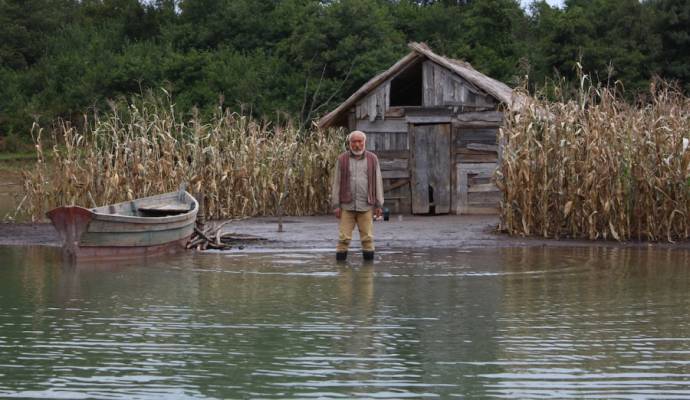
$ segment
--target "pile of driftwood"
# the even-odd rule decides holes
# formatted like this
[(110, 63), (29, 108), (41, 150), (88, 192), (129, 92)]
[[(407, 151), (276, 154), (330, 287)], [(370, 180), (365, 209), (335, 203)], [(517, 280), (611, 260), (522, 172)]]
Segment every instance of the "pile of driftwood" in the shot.
[(232, 232), (224, 232), (223, 229), (228, 223), (238, 221), (238, 219), (225, 221), (217, 225), (211, 224), (207, 225), (202, 222), (197, 221), (193, 234), (186, 247), (188, 249), (205, 250), (209, 249), (224, 250), (231, 249), (234, 245), (240, 249), (244, 248), (245, 244), (266, 240), (265, 238), (255, 236), (251, 235)]

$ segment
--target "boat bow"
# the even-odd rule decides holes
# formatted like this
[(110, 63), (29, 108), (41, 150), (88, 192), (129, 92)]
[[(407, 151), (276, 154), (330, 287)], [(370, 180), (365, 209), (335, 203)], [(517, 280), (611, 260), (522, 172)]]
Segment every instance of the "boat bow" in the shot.
[(86, 231), (93, 217), (93, 213), (89, 210), (78, 206), (65, 206), (53, 209), (46, 214), (52, 222), (63, 242), (63, 249), (70, 254), (76, 254), (82, 234)]

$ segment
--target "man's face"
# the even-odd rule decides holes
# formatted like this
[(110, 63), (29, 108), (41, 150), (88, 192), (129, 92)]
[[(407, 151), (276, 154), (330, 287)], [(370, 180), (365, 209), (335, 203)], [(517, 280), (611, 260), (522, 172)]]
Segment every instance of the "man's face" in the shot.
[(350, 149), (354, 154), (358, 155), (362, 154), (365, 148), (365, 140), (363, 136), (358, 134), (355, 134), (350, 137), (350, 139), (349, 143)]

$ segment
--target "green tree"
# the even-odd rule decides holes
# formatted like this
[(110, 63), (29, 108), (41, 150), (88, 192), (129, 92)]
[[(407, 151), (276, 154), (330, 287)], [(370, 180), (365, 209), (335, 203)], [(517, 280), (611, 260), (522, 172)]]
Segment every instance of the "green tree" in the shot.
[(223, 46), (230, 46), (236, 49), (249, 50), (260, 48), (270, 47), (275, 39), (271, 35), (273, 22), (268, 17), (275, 7), (276, 1), (230, 0), (183, 0), (179, 2), (180, 13), (179, 22), (174, 31), (169, 33), (172, 40), (178, 48), (214, 49)]
[(659, 41), (649, 22), (653, 20), (650, 9), (636, 0), (568, 0), (564, 10), (555, 10), (543, 4), (539, 4), (534, 8), (539, 14), (535, 16), (536, 26), (535, 33), (542, 57), (542, 71), (551, 68), (571, 81), (576, 81), (576, 63), (580, 62), (585, 72), (589, 74), (596, 80), (607, 82), (621, 81), (631, 93), (646, 88), (649, 78), (656, 69), (654, 61), (659, 47)]
[(69, 22), (73, 11), (76, 5), (74, 0), (1, 0), (0, 5), (0, 66), (16, 69), (25, 69), (36, 63), (45, 52), (45, 43), (47, 39), (58, 32), (59, 28)]
[(396, 28), (402, 32), (408, 41), (422, 41), (427, 43), (438, 53), (468, 61), (476, 68), (493, 77), (506, 81), (514, 80), (516, 66), (528, 45), (530, 24), (527, 17), (516, 0), (487, 0), (479, 2), (459, 1), (437, 1), (423, 2), (406, 0), (394, 4), (392, 12), (395, 19)]
[(132, 41), (145, 40), (158, 36), (160, 32), (160, 26), (161, 20), (159, 15), (166, 12), (165, 3), (160, 4), (161, 8), (157, 8), (154, 4), (145, 4), (137, 0), (81, 0), (80, 11), (80, 24), (95, 25), (106, 24), (112, 26), (120, 26), (120, 30), (117, 35)]
[(567, 0), (564, 9), (552, 8), (544, 1), (535, 1), (527, 14), (516, 0), (266, 0), (0, 0), (0, 136), (12, 131), (27, 134), (34, 119), (47, 124), (57, 117), (76, 119), (84, 111), (106, 108), (108, 99), (164, 86), (180, 109), (212, 112), (221, 101), (227, 106), (270, 118), (283, 110), (304, 123), (336, 106), (366, 81), (381, 72), (409, 51), (405, 45), (410, 41), (426, 41), (437, 53), (469, 61), (480, 71), (513, 85), (516, 77), (528, 71), (534, 84), (556, 75), (575, 81), (575, 63), (580, 61), (586, 72), (601, 80), (622, 81), (630, 94), (644, 89), (653, 74), (678, 80), (690, 91), (690, 2), (681, 0)]
[(529, 23), (517, 0), (487, 0), (474, 2), (468, 6), (463, 21), (463, 33), (460, 40), (459, 51), (465, 52), (465, 58), (477, 68), (490, 76), (507, 82), (514, 81), (517, 66), (520, 58), (524, 51), (523, 43), (526, 39), (525, 28)]
[(687, 93), (690, 93), (690, 2), (683, 0), (654, 0), (649, 4), (656, 11), (656, 31), (660, 33), (662, 46), (658, 57), (661, 73), (665, 78), (679, 81)]
[(302, 119), (308, 119), (340, 102), (370, 78), (386, 69), (407, 51), (403, 35), (395, 29), (388, 2), (373, 0), (348, 0), (327, 3), (323, 2), (307, 2), (304, 23), (297, 25), (286, 40), (280, 43), (281, 55), (305, 75), (304, 103), (301, 109)]
[(395, 28), (405, 36), (405, 41), (425, 42), (433, 49), (439, 53), (448, 55), (458, 47), (457, 43), (461, 41), (464, 30), (466, 7), (449, 6), (439, 2), (422, 3), (410, 0), (404, 0), (392, 5), (391, 10), (394, 19)]

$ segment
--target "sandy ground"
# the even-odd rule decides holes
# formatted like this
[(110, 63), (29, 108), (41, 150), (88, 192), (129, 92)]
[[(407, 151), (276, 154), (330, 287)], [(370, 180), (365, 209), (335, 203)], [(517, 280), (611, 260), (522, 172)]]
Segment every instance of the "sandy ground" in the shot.
[[(547, 240), (536, 238), (511, 237), (496, 231), (498, 216), (403, 216), (392, 215), (390, 221), (377, 221), (374, 226), (375, 234), (375, 242), (378, 249), (473, 248), (521, 247), (648, 247), (681, 249), (690, 250), (690, 241), (675, 244), (665, 243), (649, 244), (651, 243), (600, 241), (594, 242), (578, 240)], [(275, 217), (255, 218), (229, 223), (223, 231), (258, 236), (268, 240), (244, 244), (245, 249), (259, 248), (272, 249), (334, 249), (337, 238), (337, 220), (332, 216), (316, 216), (314, 217), (285, 217), (283, 226), (284, 232), (277, 232), (278, 225)], [(0, 224), (0, 245), (31, 245), (60, 246), (59, 238), (51, 224)], [(358, 234), (355, 230), (352, 250), (359, 249)]]
[[(459, 216), (453, 215), (431, 216), (392, 215), (389, 221), (377, 221), (374, 225), (376, 249), (392, 248), (397, 249), (454, 248), (539, 247), (641, 247), (674, 248), (690, 250), (690, 241), (675, 244), (663, 243), (599, 241), (571, 240), (557, 240), (534, 238), (513, 237), (497, 231), (499, 220), (497, 215)], [(255, 235), (268, 239), (259, 246), (267, 248), (334, 248), (337, 240), (338, 222), (333, 216), (319, 216), (315, 217), (285, 217), (282, 234), (277, 231), (278, 226), (276, 217), (257, 218), (231, 223), (223, 231)], [(359, 249), (359, 236), (355, 229), (351, 249)]]
[[(499, 220), (494, 216), (427, 216), (401, 216), (393, 215), (389, 221), (375, 221), (374, 226), (375, 243), (378, 248), (398, 248), (413, 247), (417, 248), (438, 247), (483, 247), (509, 238), (505, 235), (494, 233)], [(269, 239), (261, 246), (266, 247), (273, 246), (287, 248), (303, 247), (312, 248), (334, 248), (338, 235), (338, 220), (332, 216), (319, 216), (315, 217), (286, 217), (283, 222), (283, 232), (278, 232), (277, 218), (257, 218), (233, 223), (225, 228), (225, 231), (255, 235)], [(359, 248), (359, 233), (354, 229), (352, 248)]]

